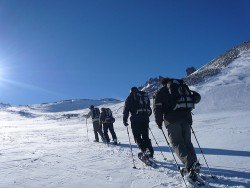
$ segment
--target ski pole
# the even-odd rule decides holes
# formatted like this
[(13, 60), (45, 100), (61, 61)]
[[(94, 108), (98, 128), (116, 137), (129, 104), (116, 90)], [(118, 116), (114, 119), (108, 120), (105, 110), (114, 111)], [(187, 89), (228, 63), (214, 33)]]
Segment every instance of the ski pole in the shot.
[(87, 133), (87, 140), (89, 141), (88, 133), (88, 129), (87, 118), (85, 118), (86, 120)]
[(160, 147), (159, 146), (159, 145), (156, 139), (153, 134), (152, 130), (151, 130), (149, 126), (149, 129), (157, 145), (157, 146), (159, 149), (164, 159), (164, 160), (168, 160), (167, 159), (164, 155)]
[(131, 154), (133, 161), (133, 166), (134, 164), (133, 168), (136, 169), (135, 162), (133, 154), (132, 147), (131, 143), (130, 138), (128, 127), (127, 128), (127, 133), (129, 141)]
[(171, 152), (176, 164), (176, 166), (181, 175), (186, 187), (187, 188), (188, 188), (187, 184), (181, 172), (181, 169), (177, 162), (176, 158), (175, 157), (172, 149), (169, 142), (168, 141), (166, 136), (163, 130), (164, 129), (161, 129), (166, 141)]
[(116, 110), (117, 114), (119, 110), (125, 106), (122, 106), (120, 107)]
[(215, 178), (217, 177), (213, 176), (209, 167), (207, 161), (203, 152), (202, 148), (201, 148), (195, 133), (192, 127), (193, 126), (189, 126), (191, 127), (191, 130), (195, 138), (200, 150), (202, 154), (206, 164), (211, 177), (214, 179)]

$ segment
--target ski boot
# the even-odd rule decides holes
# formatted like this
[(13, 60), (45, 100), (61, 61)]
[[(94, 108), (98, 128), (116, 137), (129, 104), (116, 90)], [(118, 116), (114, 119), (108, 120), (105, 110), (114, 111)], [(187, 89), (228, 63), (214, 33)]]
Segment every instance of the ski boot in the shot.
[(118, 144), (117, 139), (114, 139), (113, 142), (114, 145), (117, 145)]
[(203, 180), (199, 174), (200, 172), (201, 166), (199, 162), (198, 161), (194, 162), (192, 166), (189, 171), (188, 173), (186, 169), (182, 171), (184, 172), (182, 173), (186, 173), (185, 178), (186, 176), (186, 179), (189, 183), (198, 185), (199, 186), (203, 186), (205, 185), (205, 181)]

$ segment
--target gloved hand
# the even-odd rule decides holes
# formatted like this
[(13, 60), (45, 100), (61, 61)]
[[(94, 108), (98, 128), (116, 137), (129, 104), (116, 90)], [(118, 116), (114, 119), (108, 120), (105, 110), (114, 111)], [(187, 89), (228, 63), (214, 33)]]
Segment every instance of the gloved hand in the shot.
[(124, 121), (123, 124), (127, 127), (129, 125), (128, 122)]
[(157, 124), (159, 129), (162, 129), (162, 121), (156, 121)]
[(158, 128), (161, 129), (162, 129), (162, 125), (158, 125)]

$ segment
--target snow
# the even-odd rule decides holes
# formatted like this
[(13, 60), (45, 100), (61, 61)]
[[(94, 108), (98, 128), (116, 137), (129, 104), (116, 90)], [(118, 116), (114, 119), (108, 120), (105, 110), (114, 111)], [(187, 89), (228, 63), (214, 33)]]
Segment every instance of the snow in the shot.
[(67, 100), (59, 102), (42, 104), (32, 105), (31, 108), (39, 110), (46, 112), (53, 112), (72, 111), (81, 109), (86, 108), (87, 108), (91, 105), (98, 106), (104, 104), (108, 104), (112, 103), (114, 104), (119, 102), (121, 102), (115, 99), (105, 99), (97, 100), (83, 99), (81, 100)]
[[(112, 109), (115, 113), (116, 118), (115, 129), (121, 144), (120, 146), (107, 146), (101, 143), (93, 143), (92, 123), (88, 123), (89, 135), (89, 142), (87, 139), (87, 129), (84, 118), (62, 119), (47, 119), (42, 116), (34, 118), (26, 118), (16, 114), (12, 114), (4, 111), (0, 113), (1, 121), (0, 169), (1, 177), (0, 187), (108, 187), (179, 187), (183, 186), (182, 181), (176, 169), (174, 162), (161, 133), (152, 121), (150, 126), (160, 146), (168, 160), (164, 161), (158, 148), (156, 147), (156, 153), (155, 157), (159, 165), (159, 169), (153, 169), (146, 167), (136, 158), (136, 165), (138, 169), (133, 169), (126, 129), (122, 124), (121, 118), (118, 117), (121, 113), (119, 109), (123, 104), (114, 105)], [(194, 115), (194, 128), (212, 171), (219, 179), (217, 183), (211, 180), (211, 186), (216, 187), (248, 187), (250, 184), (249, 180), (250, 166), (249, 159), (250, 155), (248, 142), (249, 140), (249, 110), (235, 113), (219, 112), (221, 113), (197, 114)], [(202, 156), (198, 154), (199, 158), (204, 166), (203, 173), (209, 175)], [(135, 156), (139, 151), (133, 141), (133, 150)], [(81, 113), (85, 114), (88, 110), (82, 110)], [(156, 146), (154, 141), (152, 140), (153, 145)], [(196, 148), (198, 144), (194, 144)]]
[[(136, 156), (139, 151), (131, 137), (134, 156), (137, 169), (133, 169), (132, 161), (126, 128), (122, 122), (123, 103), (101, 103), (97, 105), (110, 107), (116, 119), (114, 126), (121, 146), (108, 146), (102, 143), (93, 143), (94, 138), (92, 124), (88, 121), (87, 127), (82, 116), (88, 112), (87, 104), (81, 101), (82, 108), (78, 104), (76, 109), (66, 103), (60, 103), (60, 108), (48, 104), (29, 106), (3, 106), (0, 110), (0, 173), (1, 177), (0, 188), (40, 188), (44, 187), (59, 188), (80, 188), (84, 187), (123, 188), (157, 188), (161, 187), (176, 188), (185, 187), (161, 132), (155, 124), (153, 115), (151, 118), (150, 127), (160, 145), (159, 149), (150, 134), (155, 151), (155, 158), (158, 164), (158, 168), (145, 167)], [(202, 85), (194, 87), (202, 94), (202, 100), (194, 111), (194, 120), (193, 127), (213, 175), (217, 176), (218, 180), (209, 179), (209, 172), (194, 137), (192, 139), (202, 165), (202, 174), (206, 176), (210, 187), (215, 188), (250, 188), (250, 147), (249, 143), (250, 127), (250, 101), (249, 96), (250, 88), (249, 84), (250, 66), (250, 52), (247, 51), (215, 77), (209, 79)], [(65, 114), (77, 114), (78, 116), (66, 119)], [(167, 158), (166, 162), (159, 151), (162, 150)], [(89, 141), (87, 137), (88, 130)]]
[(250, 95), (250, 50), (243, 52), (240, 57), (225, 68), (222, 71), (218, 76), (207, 79), (205, 83), (199, 86), (193, 87), (193, 89), (199, 91), (202, 97), (202, 101), (199, 105), (198, 110), (200, 112), (204, 112), (218, 110), (216, 111), (223, 110), (236, 110), (234, 109), (243, 110), (243, 109), (250, 110), (250, 100), (248, 99)]

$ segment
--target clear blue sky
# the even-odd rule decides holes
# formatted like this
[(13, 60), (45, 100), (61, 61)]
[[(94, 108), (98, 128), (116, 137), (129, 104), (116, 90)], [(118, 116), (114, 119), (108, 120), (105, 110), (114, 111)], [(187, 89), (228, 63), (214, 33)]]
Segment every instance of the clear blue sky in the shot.
[(232, 47), (250, 39), (250, 1), (245, 0), (161, 0), (33, 0), (0, 0), (0, 102), (15, 104), (30, 104), (57, 101), (65, 99), (97, 98), (111, 97), (122, 99), (126, 97), (131, 86), (139, 86), (151, 77), (163, 76), (178, 77), (184, 77), (186, 67), (191, 66), (198, 68)]

